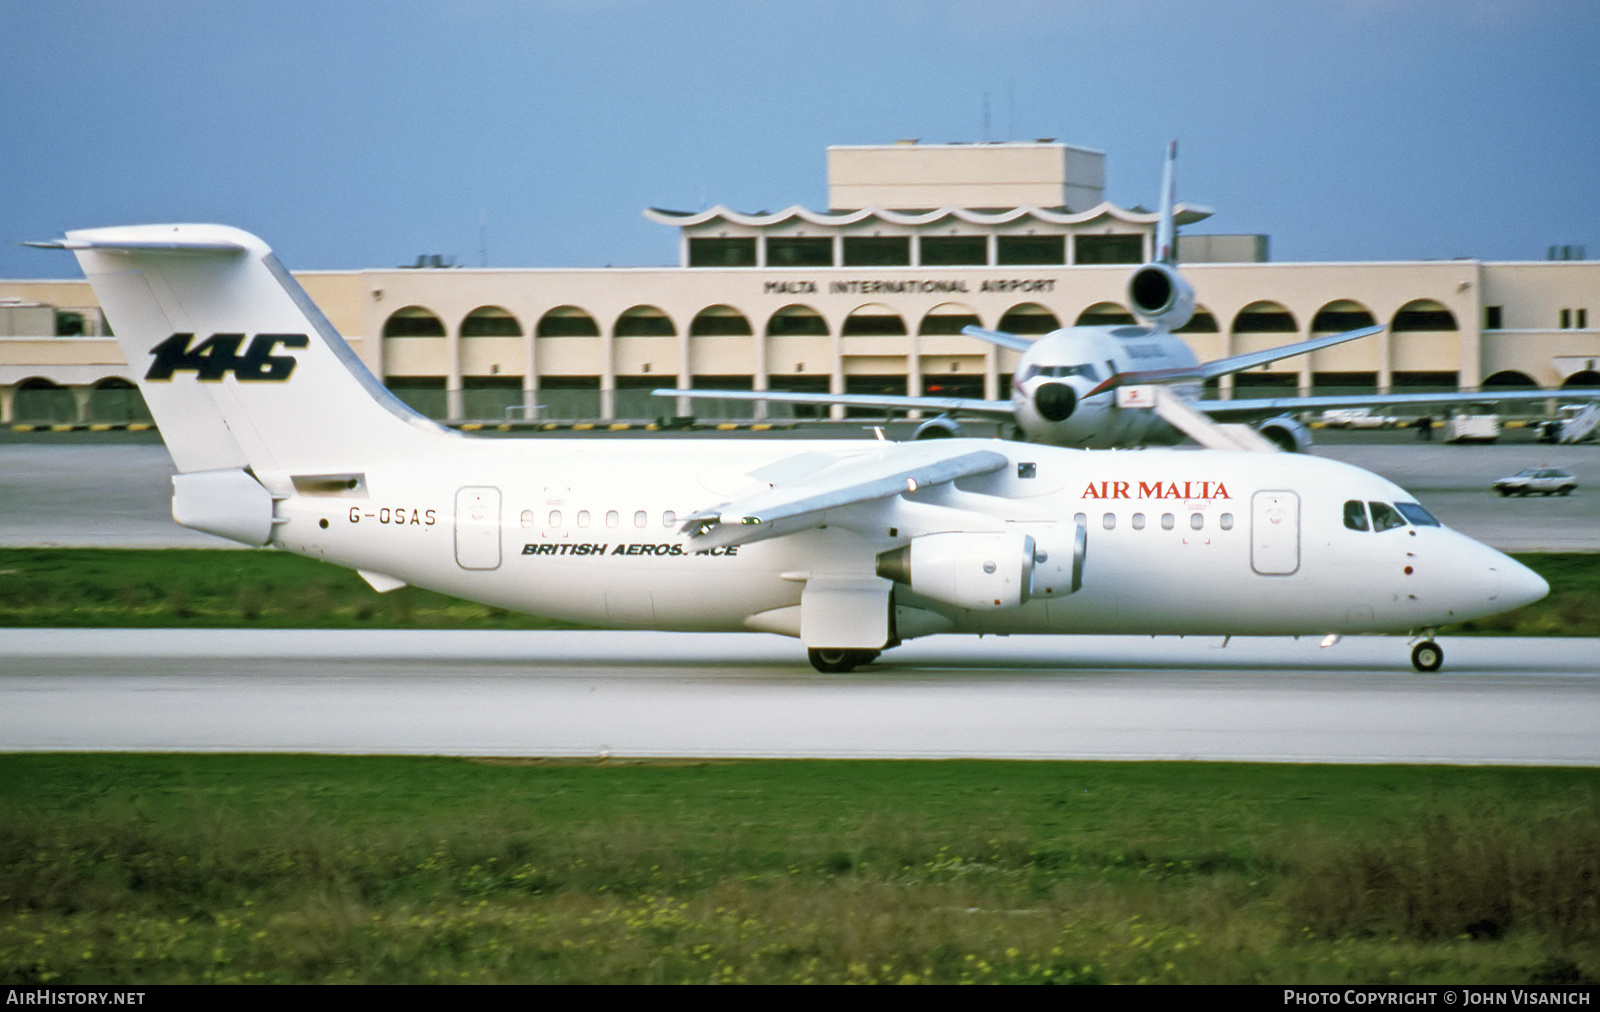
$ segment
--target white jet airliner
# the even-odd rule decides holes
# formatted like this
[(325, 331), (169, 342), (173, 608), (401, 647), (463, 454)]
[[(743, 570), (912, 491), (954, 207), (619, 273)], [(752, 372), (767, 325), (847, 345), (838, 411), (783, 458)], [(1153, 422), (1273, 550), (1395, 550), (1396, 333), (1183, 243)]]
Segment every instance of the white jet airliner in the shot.
[[(1175, 171), (1177, 144), (1169, 145), (1156, 239), (1156, 259), (1134, 271), (1127, 286), (1128, 304), (1145, 325), (1081, 326), (1059, 329), (1036, 339), (968, 325), (962, 333), (1020, 353), (1009, 401), (946, 397), (658, 389), (655, 396), (829, 405), (941, 412), (939, 416), (919, 426), (913, 439), (961, 436), (956, 416), (969, 415), (1011, 422), (1025, 440), (1053, 445), (1095, 448), (1170, 444), (1186, 436), (1207, 448), (1304, 451), (1312, 445), (1310, 432), (1294, 413), (1325, 408), (1455, 404), (1493, 400), (1547, 400), (1557, 395), (1547, 391), (1326, 396), (1198, 400), (1204, 381), (1383, 332), (1384, 326), (1372, 326), (1203, 363), (1174, 332), (1190, 321), (1195, 308), (1195, 292), (1175, 267)], [(1600, 396), (1600, 391), (1569, 391), (1559, 396)], [(1253, 426), (1217, 423), (1236, 420), (1257, 420)]]
[(642, 439), (481, 439), (454, 432), (408, 409), (374, 378), (259, 238), (217, 225), (161, 225), (76, 231), (50, 246), (76, 251), (175, 461), (173, 514), (178, 523), (253, 546), (272, 546), (355, 569), (379, 592), (413, 584), (484, 603), (597, 626), (681, 630), (769, 631), (799, 638), (820, 671), (847, 671), (906, 639), (936, 633), (1101, 633), (1328, 636), (1408, 631), (1417, 635), (1413, 664), (1434, 671), (1443, 659), (1431, 632), (1439, 626), (1508, 610), (1544, 596), (1547, 583), (1514, 560), (1436, 522), (1409, 494), (1383, 478), (1340, 463), (1300, 455), (1164, 450), (1106, 452), (962, 438), (925, 442)]

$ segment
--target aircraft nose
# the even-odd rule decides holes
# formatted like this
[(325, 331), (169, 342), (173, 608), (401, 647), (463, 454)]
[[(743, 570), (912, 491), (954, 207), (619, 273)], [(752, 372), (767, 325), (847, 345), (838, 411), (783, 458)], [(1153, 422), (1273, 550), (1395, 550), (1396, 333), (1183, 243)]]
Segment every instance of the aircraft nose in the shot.
[(1496, 569), (1499, 584), (1498, 597), (1507, 610), (1535, 602), (1545, 597), (1549, 591), (1549, 583), (1532, 570), (1508, 557), (1502, 557), (1503, 561)]

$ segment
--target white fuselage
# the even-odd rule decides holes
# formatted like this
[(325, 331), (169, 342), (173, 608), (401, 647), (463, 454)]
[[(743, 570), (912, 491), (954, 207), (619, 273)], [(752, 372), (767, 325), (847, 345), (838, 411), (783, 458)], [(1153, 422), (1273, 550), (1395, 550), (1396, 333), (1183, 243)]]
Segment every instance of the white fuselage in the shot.
[(1448, 528), (1410, 524), (1383, 531), (1349, 529), (1342, 520), (1346, 502), (1411, 503), (1412, 496), (1382, 478), (1343, 464), (1299, 455), (1171, 450), (1087, 451), (996, 441), (969, 441), (1011, 459), (999, 472), (830, 514), (825, 528), (706, 551), (681, 530), (683, 517), (762, 487), (747, 474), (801, 450), (850, 455), (876, 444), (777, 441), (449, 439), (436, 459), (355, 463), (360, 488), (304, 493), (284, 475), (257, 474), (279, 497), (272, 543), (292, 551), (493, 605), (598, 626), (691, 630), (779, 628), (757, 617), (796, 608), (809, 575), (872, 575), (877, 556), (904, 544), (921, 504), (951, 505), (1028, 534), (1042, 547), (1070, 545), (1080, 521), (1088, 530), (1080, 591), (1041, 588), (1019, 607), (975, 611), (926, 600), (897, 583), (893, 602), (926, 620), (900, 631), (905, 638), (929, 631), (1011, 633), (1320, 634), (1421, 630), (1509, 609), (1544, 594), (1544, 582), (1511, 559)]

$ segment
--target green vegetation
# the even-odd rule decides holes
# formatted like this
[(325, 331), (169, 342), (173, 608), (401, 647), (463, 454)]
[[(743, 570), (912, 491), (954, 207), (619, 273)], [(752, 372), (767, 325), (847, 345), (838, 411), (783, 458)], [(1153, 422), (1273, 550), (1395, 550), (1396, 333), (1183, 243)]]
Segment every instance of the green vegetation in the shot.
[[(279, 551), (59, 549), (0, 549), (0, 627), (178, 627), (515, 629), (574, 628), (569, 624), (462, 601), (413, 587), (379, 595), (352, 571)], [(1444, 634), (1551, 635), (1600, 636), (1600, 554), (1548, 554), (1515, 556), (1550, 581), (1552, 592), (1546, 599), (1514, 612), (1445, 629)]]
[(1600, 770), (1565, 769), (960, 762), (559, 763), (291, 756), (0, 755), (0, 981), (16, 984), (198, 981), (773, 982), (794, 981), (1595, 983), (1600, 975)]
[(522, 629), (575, 628), (569, 624), (469, 602), (410, 586), (380, 595), (352, 570), (280, 551), (64, 549), (0, 549), (0, 627), (146, 627)]

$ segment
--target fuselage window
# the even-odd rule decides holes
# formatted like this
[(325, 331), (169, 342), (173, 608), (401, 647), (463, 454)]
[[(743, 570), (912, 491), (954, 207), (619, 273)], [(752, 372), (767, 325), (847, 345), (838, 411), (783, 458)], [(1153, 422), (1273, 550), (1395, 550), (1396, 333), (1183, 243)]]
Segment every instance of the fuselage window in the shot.
[(563, 519), (561, 510), (551, 510), (549, 516), (549, 526), (553, 528), (558, 528), (562, 525)]
[(1175, 526), (1175, 516), (1170, 513), (1162, 514), (1161, 523), (1162, 530), (1173, 530)]
[(1354, 531), (1369, 531), (1369, 525), (1363, 501), (1351, 500), (1345, 503), (1343, 508), (1344, 526)]
[(615, 528), (619, 526), (620, 520), (619, 512), (615, 510), (611, 510), (606, 513), (605, 521), (608, 528)]
[(1201, 530), (1204, 526), (1204, 515), (1200, 513), (1192, 513), (1190, 520), (1190, 525), (1193, 530)]
[(1138, 530), (1144, 530), (1146, 518), (1144, 514), (1140, 513), (1134, 513), (1131, 519), (1133, 529)]
[(1087, 519), (1086, 514), (1082, 513), (1077, 513), (1074, 517), (1074, 523), (1079, 526), (1083, 526), (1086, 525)]
[(1232, 513), (1222, 513), (1219, 519), (1219, 525), (1222, 530), (1227, 531), (1233, 529), (1234, 519)]
[(1106, 513), (1103, 517), (1103, 527), (1107, 530), (1111, 530), (1115, 528), (1116, 524), (1116, 516), (1112, 513)]
[(520, 522), (522, 527), (527, 528), (533, 527), (537, 521), (533, 510), (523, 510), (520, 515)]
[(1414, 526), (1441, 526), (1443, 525), (1418, 503), (1399, 502), (1395, 504), (1397, 510)]
[(1406, 526), (1406, 520), (1390, 505), (1378, 502), (1369, 502), (1374, 530), (1380, 532)]
[(675, 511), (668, 510), (663, 512), (662, 517), (662, 526), (668, 528), (674, 527), (676, 520), (676, 516)]
[(648, 521), (647, 511), (640, 510), (634, 514), (634, 525), (637, 529), (647, 527)]
[(590, 512), (586, 510), (580, 510), (577, 515), (577, 525), (581, 528), (586, 528), (590, 526), (591, 518)]

